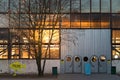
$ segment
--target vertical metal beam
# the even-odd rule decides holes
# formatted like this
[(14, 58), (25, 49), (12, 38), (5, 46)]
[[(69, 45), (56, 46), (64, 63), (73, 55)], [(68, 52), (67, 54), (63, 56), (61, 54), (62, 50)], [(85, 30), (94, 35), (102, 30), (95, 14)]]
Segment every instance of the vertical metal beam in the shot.
[(101, 23), (102, 21), (101, 18), (102, 20), (101, 15), (102, 17), (101, 10), (101, 0), (99, 0), (100, 6), (99, 5), (100, 9), (100, 29), (101, 27)]
[[(112, 0), (110, 0), (110, 34), (111, 46), (111, 60), (112, 58), (112, 31), (113, 33), (112, 29), (113, 25), (112, 27)], [(111, 65), (112, 67), (112, 64)]]
[(80, 1), (80, 8), (79, 6), (80, 10), (80, 14), (79, 12), (80, 15), (79, 19), (80, 17), (80, 29), (81, 27), (81, 0)]
[(8, 34), (9, 32), (8, 37), (8, 47), (7, 45), (8, 49), (8, 60), (11, 59), (11, 46), (12, 48), (11, 43), (11, 39), (10, 26), (10, 16), (11, 12), (10, 7), (10, 0), (9, 0), (8, 5), (8, 10), (9, 20), (9, 24), (8, 28), (9, 26), (8, 30)]

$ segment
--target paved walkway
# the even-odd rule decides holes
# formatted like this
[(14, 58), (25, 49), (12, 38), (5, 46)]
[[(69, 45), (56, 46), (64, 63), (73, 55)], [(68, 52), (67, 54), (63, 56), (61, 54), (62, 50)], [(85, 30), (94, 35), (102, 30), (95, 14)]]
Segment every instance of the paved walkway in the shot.
[(56, 77), (57, 76), (51, 77), (41, 77), (43, 78), (35, 77), (30, 77), (32, 76), (28, 77), (30, 76), (26, 77), (19, 77), (21, 76), (17, 77), (6, 77), (0, 76), (0, 80), (120, 80), (120, 76), (116, 75), (106, 74), (92, 74), (88, 76), (89, 75), (79, 74), (60, 74)]
[(79, 74), (63, 74), (65, 75), (60, 75), (58, 76), (58, 80), (120, 80), (120, 76), (116, 75), (106, 74), (93, 74), (89, 75)]

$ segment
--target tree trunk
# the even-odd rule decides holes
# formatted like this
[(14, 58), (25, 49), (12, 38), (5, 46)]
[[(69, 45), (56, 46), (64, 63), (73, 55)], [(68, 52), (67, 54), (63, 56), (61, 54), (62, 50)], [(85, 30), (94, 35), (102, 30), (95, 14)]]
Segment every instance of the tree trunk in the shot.
[(38, 71), (38, 76), (43, 76), (43, 73), (41, 69), (41, 59), (38, 58), (40, 57), (36, 58), (36, 60)]

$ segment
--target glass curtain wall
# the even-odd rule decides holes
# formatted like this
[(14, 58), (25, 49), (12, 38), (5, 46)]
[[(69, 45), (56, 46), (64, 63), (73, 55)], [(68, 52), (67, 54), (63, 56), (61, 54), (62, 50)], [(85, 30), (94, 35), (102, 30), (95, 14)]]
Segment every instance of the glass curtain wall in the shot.
[(0, 59), (34, 59), (36, 54), (40, 52), (43, 54), (41, 54), (42, 58), (53, 59), (58, 59), (60, 58), (60, 54), (59, 50), (60, 48), (59, 43), (60, 45), (59, 33), (60, 35), (59, 26), (59, 16), (58, 11), (60, 14), (60, 4), (59, 0), (19, 0), (0, 0), (0, 40)]
[[(35, 57), (34, 53), (35, 49), (33, 47), (39, 48), (37, 44), (33, 45), (35, 43), (30, 40), (33, 39), (38, 43), (40, 30), (41, 26), (43, 31), (44, 30), (43, 34), (47, 34), (48, 33), (46, 40), (51, 37), (50, 36), (51, 32), (54, 27), (55, 36), (53, 36), (54, 39), (54, 37), (58, 40), (54, 40), (50, 43), (50, 47), (46, 52), (45, 50), (48, 45), (48, 43), (43, 40), (42, 45), (42, 53), (47, 53), (47, 58), (52, 59), (59, 59), (60, 57), (60, 33), (60, 29), (72, 29), (70, 28), (77, 29), (110, 29), (112, 33), (112, 45), (114, 48), (111, 49), (113, 49), (112, 58), (115, 59), (114, 57), (115, 53), (114, 47), (114, 46), (118, 46), (119, 43), (115, 43), (114, 40), (115, 40), (119, 37), (114, 38), (116, 37), (113, 35), (120, 31), (120, 0), (0, 0), (0, 31), (0, 42), (1, 48), (0, 46), (1, 53), (0, 58), (3, 59), (8, 59), (6, 58), (12, 59), (16, 59), (25, 58), (25, 59), (29, 58), (33, 58)], [(43, 59), (45, 54), (43, 54), (42, 57)], [(4, 58), (1, 58), (3, 54)], [(2, 36), (5, 35), (6, 37)], [(120, 58), (116, 58), (119, 59), (120, 59)]]

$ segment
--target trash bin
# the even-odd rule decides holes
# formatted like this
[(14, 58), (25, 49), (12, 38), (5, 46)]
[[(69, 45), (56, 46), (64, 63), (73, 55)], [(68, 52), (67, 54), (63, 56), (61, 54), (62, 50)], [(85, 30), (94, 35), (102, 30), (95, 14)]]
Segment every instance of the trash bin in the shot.
[(116, 74), (116, 66), (112, 66), (111, 69), (111, 74)]
[(86, 62), (84, 65), (85, 70), (84, 68), (85, 72), (85, 74), (88, 75), (92, 74), (91, 73), (91, 67), (90, 63)]
[(57, 75), (58, 74), (57, 69), (57, 67), (52, 67), (52, 75)]

